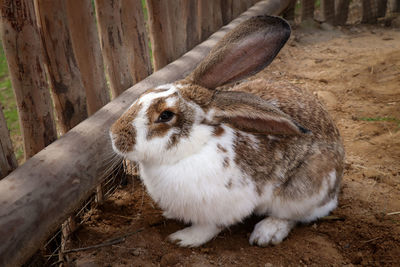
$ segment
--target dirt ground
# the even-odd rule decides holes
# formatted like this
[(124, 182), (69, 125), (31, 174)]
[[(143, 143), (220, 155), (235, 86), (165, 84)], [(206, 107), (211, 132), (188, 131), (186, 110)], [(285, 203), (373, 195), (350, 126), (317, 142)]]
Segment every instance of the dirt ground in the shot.
[(337, 124), (343, 137), (347, 155), (345, 172), (338, 208), (329, 217), (310, 224), (297, 226), (281, 244), (264, 248), (250, 246), (248, 240), (255, 224), (260, 218), (252, 217), (220, 234), (215, 239), (199, 248), (181, 248), (166, 241), (168, 235), (185, 226), (181, 223), (163, 218), (160, 211), (146, 194), (141, 182), (136, 178), (127, 186), (118, 190), (104, 205), (88, 214), (88, 221), (80, 227), (74, 238), (71, 248), (83, 247), (105, 242), (111, 239), (125, 236), (124, 241), (114, 245), (68, 254), (73, 265), (82, 266), (272, 266), (340, 266), (344, 265), (399, 266), (400, 262), (400, 68), (400, 30), (375, 26), (354, 26), (340, 29), (302, 25), (296, 28), (288, 44), (273, 63), (257, 76), (270, 77), (279, 77), (316, 94), (327, 107)]

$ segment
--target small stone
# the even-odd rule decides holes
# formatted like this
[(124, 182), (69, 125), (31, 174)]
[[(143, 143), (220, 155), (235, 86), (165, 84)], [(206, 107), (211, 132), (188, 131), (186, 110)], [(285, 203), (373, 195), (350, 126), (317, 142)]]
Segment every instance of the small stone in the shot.
[(139, 256), (140, 254), (140, 249), (136, 249), (131, 253), (135, 256)]
[(180, 255), (178, 253), (174, 252), (166, 254), (161, 258), (160, 265), (161, 266), (173, 266), (179, 263), (180, 261)]

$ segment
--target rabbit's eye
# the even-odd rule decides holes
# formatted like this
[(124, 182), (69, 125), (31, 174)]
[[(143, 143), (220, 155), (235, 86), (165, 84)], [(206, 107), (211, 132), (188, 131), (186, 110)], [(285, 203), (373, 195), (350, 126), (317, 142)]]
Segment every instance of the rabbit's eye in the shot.
[(175, 114), (172, 112), (168, 110), (166, 110), (161, 113), (156, 121), (158, 123), (163, 122), (167, 122), (171, 120)]

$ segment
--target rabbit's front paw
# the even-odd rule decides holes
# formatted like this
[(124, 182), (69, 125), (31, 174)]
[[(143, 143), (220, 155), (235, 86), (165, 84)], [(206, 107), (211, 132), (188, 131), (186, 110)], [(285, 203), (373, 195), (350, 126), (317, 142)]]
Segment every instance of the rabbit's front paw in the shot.
[(294, 225), (295, 223), (291, 221), (274, 218), (269, 217), (263, 220), (256, 224), (255, 228), (252, 233), (249, 240), (251, 245), (256, 245), (264, 247), (271, 243), (272, 244), (277, 244), (281, 242), (288, 234)]
[(169, 238), (170, 241), (176, 243), (181, 246), (186, 247), (196, 247), (201, 245), (207, 242), (217, 235), (221, 230), (220, 228), (214, 225), (192, 225), (192, 226), (185, 228), (170, 235)]

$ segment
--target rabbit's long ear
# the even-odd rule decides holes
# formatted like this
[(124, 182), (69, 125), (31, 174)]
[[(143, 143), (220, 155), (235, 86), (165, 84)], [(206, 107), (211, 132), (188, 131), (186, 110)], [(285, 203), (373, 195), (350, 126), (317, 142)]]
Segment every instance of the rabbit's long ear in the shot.
[(295, 121), (288, 115), (264, 100), (255, 95), (243, 92), (227, 91), (215, 91), (214, 96), (211, 102), (211, 108), (210, 119), (212, 123), (227, 123), (238, 129), (252, 133), (267, 134), (296, 135), (307, 133), (311, 132)]
[(256, 16), (238, 25), (235, 29), (231, 31), (211, 50), (209, 54), (199, 65), (192, 74), (192, 78), (194, 83), (210, 89), (232, 82), (242, 79), (258, 72), (271, 63), (272, 61), (289, 38), (291, 31), (289, 24), (284, 20), (278, 17), (268, 16)]

